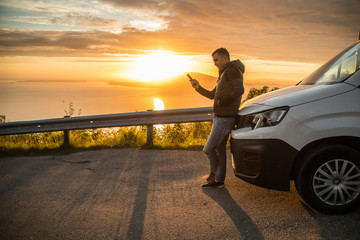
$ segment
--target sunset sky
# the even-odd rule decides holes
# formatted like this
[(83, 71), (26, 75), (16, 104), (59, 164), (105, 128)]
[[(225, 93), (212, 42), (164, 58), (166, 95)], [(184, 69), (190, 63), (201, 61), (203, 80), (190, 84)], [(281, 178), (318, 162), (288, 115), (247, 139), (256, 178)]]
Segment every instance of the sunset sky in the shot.
[[(295, 81), (300, 80), (327, 60), (355, 41), (360, 25), (360, 0), (354, 0), (198, 0), (46, 0), (42, 1), (20, 0), (0, 0), (0, 81), (15, 80), (117, 80), (121, 81), (129, 78), (142, 81), (149, 81), (146, 76), (159, 78), (183, 72), (198, 72), (216, 76), (217, 70), (212, 63), (211, 54), (217, 47), (226, 47), (229, 51), (232, 59), (241, 59), (246, 65), (246, 80), (273, 79)], [(164, 69), (168, 69), (165, 75), (156, 75)]]

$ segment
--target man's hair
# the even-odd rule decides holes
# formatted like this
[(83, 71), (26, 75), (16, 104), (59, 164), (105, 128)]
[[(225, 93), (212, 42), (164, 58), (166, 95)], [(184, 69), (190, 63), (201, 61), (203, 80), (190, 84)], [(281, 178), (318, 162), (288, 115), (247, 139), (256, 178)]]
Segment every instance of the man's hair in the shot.
[(222, 56), (226, 56), (230, 61), (230, 55), (228, 51), (226, 50), (228, 49), (223, 48), (219, 48), (217, 49), (213, 52), (211, 56), (212, 56), (217, 53), (218, 54)]

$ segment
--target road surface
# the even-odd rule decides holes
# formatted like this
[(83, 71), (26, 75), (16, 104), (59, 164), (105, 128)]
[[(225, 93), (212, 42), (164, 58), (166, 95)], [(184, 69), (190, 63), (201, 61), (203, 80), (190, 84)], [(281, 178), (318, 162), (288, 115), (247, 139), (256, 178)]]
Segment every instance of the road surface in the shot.
[(143, 150), (131, 148), (79, 152), (67, 155), (32, 157), (0, 157), (0, 239), (164, 239), (348, 239), (360, 239), (360, 209), (350, 213), (341, 215), (324, 215), (313, 211), (302, 202), (293, 186), (290, 192), (273, 191), (250, 185), (236, 178), (232, 172), (229, 153), (227, 175), (224, 189), (202, 189), (200, 186), (203, 181), (202, 176), (208, 173), (208, 163), (204, 154), (200, 151), (166, 150)]

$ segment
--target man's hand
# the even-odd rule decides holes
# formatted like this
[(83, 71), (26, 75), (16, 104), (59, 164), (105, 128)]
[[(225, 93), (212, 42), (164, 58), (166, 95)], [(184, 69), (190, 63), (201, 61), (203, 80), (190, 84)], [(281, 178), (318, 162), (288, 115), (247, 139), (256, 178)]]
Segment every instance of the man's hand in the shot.
[(190, 83), (191, 83), (193, 88), (197, 90), (198, 90), (200, 86), (198, 81), (196, 79), (192, 79), (191, 81), (190, 79)]

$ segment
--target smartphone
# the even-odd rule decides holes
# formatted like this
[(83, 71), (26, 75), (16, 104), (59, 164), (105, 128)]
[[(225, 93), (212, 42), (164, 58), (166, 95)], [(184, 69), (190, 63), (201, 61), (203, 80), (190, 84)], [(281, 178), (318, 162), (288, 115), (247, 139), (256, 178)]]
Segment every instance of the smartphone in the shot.
[(193, 81), (193, 78), (189, 75), (191, 74), (187, 74), (188, 78), (192, 81)]

